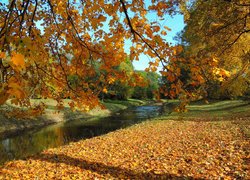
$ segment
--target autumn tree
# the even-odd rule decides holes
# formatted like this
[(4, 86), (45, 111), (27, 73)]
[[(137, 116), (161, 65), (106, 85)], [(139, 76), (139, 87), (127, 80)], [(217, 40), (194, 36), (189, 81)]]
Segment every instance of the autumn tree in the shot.
[(151, 99), (156, 98), (156, 95), (158, 91), (159, 87), (159, 82), (160, 76), (158, 73), (154, 72), (137, 71), (137, 72), (143, 80), (143, 84), (136, 85), (134, 89), (133, 95), (132, 96), (133, 98), (142, 99)]
[(184, 48), (184, 51), (178, 55), (181, 60), (182, 58), (182, 67), (185, 66), (188, 71), (188, 77), (192, 77), (185, 84), (186, 88), (193, 86), (192, 91), (203, 96), (203, 97), (216, 98), (228, 98), (240, 96), (244, 94), (249, 86), (249, 68), (250, 48), (249, 44), (250, 32), (250, 6), (249, 1), (245, 0), (240, 1), (236, 0), (227, 1), (219, 0), (204, 1), (202, 0), (195, 0), (188, 3), (183, 3), (181, 7), (185, 17), (186, 26), (182, 33), (179, 37)]
[(148, 83), (147, 94), (147, 98), (151, 99), (156, 98), (157, 98), (156, 95), (157, 92), (159, 88), (159, 83), (160, 75), (158, 73), (154, 72), (149, 72), (147, 75)]
[[(105, 87), (104, 91), (101, 94), (104, 98), (126, 100), (131, 97), (137, 82), (135, 81), (135, 77), (139, 75), (134, 71), (134, 68), (132, 63), (128, 55), (125, 60), (118, 66), (115, 66), (114, 68), (114, 72), (117, 72), (113, 75), (115, 76), (119, 76), (122, 78), (115, 80), (117, 78), (115, 77), (112, 78), (116, 81), (112, 83), (111, 83)], [(106, 72), (101, 72), (104, 73)]]
[[(76, 107), (85, 110), (95, 107), (99, 103), (98, 94), (103, 91), (106, 85), (114, 83), (116, 79), (122, 79), (126, 77), (114, 73), (113, 67), (117, 66), (126, 59), (126, 54), (124, 51), (124, 44), (128, 39), (133, 44), (130, 49), (130, 56), (131, 60), (138, 59), (139, 55), (143, 53), (155, 59), (158, 64), (159, 62), (166, 63), (174, 48), (170, 46), (163, 38), (166, 34), (166, 28), (162, 29), (158, 22), (149, 22), (146, 15), (151, 12), (156, 13), (158, 17), (164, 19), (165, 14), (173, 13), (177, 1), (152, 0), (146, 3), (143, 1), (137, 1), (113, 0), (107, 1), (101, 0), (93, 1), (69, 0), (65, 1), (59, 0), (8, 0), (0, 3), (0, 73), (0, 104), (4, 104), (9, 98), (13, 104), (30, 108), (31, 106), (30, 99), (33, 94), (39, 93), (42, 98), (52, 98), (58, 101), (58, 108), (64, 104), (61, 98), (70, 97), (72, 101), (69, 105), (73, 108)], [(101, 62), (100, 69), (106, 71), (105, 78), (102, 74), (98, 79), (92, 78), (96, 76), (94, 65), (96, 61)], [(72, 84), (72, 80), (77, 77), (78, 80)], [(136, 81), (140, 80), (139, 76), (135, 76)], [(92, 77), (90, 81), (88, 77)]]
[[(0, 105), (10, 99), (12, 103), (29, 108), (31, 113), (39, 112), (44, 108), (37, 107), (33, 108), (29, 99), (35, 94), (40, 94), (40, 98), (51, 98), (57, 100), (59, 108), (63, 106), (62, 98), (71, 98), (70, 107), (85, 110), (91, 109), (99, 104), (98, 96), (101, 92), (106, 91), (106, 87), (115, 83), (119, 78), (120, 82), (127, 77), (118, 72), (115, 68), (126, 60), (125, 46), (127, 42), (132, 43), (129, 54), (131, 60), (139, 60), (139, 54), (148, 55), (152, 60), (147, 71), (156, 71), (159, 64), (163, 67), (161, 73), (171, 84), (171, 89), (167, 93), (172, 97), (176, 96), (182, 99), (189, 98), (195, 94), (199, 94), (201, 90), (208, 91), (208, 85), (211, 79), (220, 82), (221, 87), (226, 87), (241, 78), (243, 84), (247, 82), (245, 77), (249, 77), (249, 52), (246, 38), (249, 38), (249, 4), (247, 0), (236, 1), (214, 0), (209, 1), (193, 0), (186, 4), (184, 0), (153, 0), (145, 2), (140, 0), (127, 1), (123, 0), (98, 0), (94, 1), (70, 0), (65, 1), (59, 0), (8, 0), (0, 3)], [(165, 15), (174, 13), (178, 4), (185, 15), (187, 24), (186, 32), (190, 48), (194, 47), (187, 58), (180, 58), (181, 46), (170, 46), (165, 37), (170, 29), (166, 26), (162, 27), (159, 22), (164, 20)], [(185, 84), (180, 78), (182, 71), (178, 64), (185, 64), (190, 68), (191, 81)], [(230, 53), (234, 47), (238, 57), (233, 59), (238, 65), (232, 66)], [(191, 92), (186, 88), (186, 84), (199, 87), (195, 92)], [(160, 20), (152, 21), (147, 18), (149, 13), (153, 13)], [(134, 73), (135, 81), (140, 82), (142, 78)], [(246, 47), (240, 50), (236, 48), (237, 43), (240, 48), (244, 43)]]

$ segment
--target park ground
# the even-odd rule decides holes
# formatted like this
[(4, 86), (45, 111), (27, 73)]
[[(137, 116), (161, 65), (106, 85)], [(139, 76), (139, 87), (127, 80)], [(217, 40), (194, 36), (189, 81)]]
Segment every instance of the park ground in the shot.
[(38, 155), (35, 155), (24, 160), (19, 160), (8, 162), (0, 168), (0, 179), (221, 179), (250, 179), (250, 136), (249, 132), (250, 128), (250, 106), (249, 102), (241, 101), (220, 101), (207, 104), (195, 103), (189, 106), (189, 112), (180, 114), (174, 113), (164, 115), (156, 119), (147, 121), (130, 127), (112, 132), (105, 135), (75, 142), (69, 144), (58, 148), (49, 149)]

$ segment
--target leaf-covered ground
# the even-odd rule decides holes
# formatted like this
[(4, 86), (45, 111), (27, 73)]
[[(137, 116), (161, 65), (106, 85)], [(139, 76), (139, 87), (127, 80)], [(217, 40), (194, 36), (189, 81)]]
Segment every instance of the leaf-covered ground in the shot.
[[(229, 179), (250, 179), (250, 155), (249, 157), (250, 146), (249, 139), (245, 138), (237, 124), (232, 121), (217, 121), (213, 122), (197, 121), (169, 121), (151, 121), (136, 125), (129, 128), (110, 133), (106, 135), (69, 144), (69, 145), (47, 150), (41, 154), (31, 157), (25, 160), (19, 160), (7, 163), (0, 168), (0, 179), (100, 179), (184, 179), (201, 178), (210, 179), (218, 179), (218, 177)], [(249, 121), (249, 119), (244, 119), (241, 121)]]

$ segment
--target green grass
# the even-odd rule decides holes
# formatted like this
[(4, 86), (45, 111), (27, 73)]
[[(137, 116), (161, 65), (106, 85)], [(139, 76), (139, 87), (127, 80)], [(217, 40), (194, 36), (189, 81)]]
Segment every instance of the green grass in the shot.
[(207, 115), (211, 117), (222, 117), (245, 116), (249, 116), (250, 114), (250, 103), (246, 101), (238, 100), (226, 100), (228, 101), (223, 101), (215, 102), (208, 104), (199, 104), (201, 105), (192, 104), (187, 107), (189, 110), (189, 116), (192, 115), (192, 116), (203, 115), (201, 116)]
[[(173, 112), (169, 114), (168, 113), (164, 114), (161, 117), (155, 118), (161, 120), (165, 120), (194, 121), (201, 121), (199, 120), (208, 121), (216, 121), (221, 122), (226, 121), (230, 121), (233, 123), (238, 124), (244, 134), (248, 137), (250, 137), (250, 103), (249, 101), (237, 100), (225, 100), (223, 101), (212, 101), (208, 104), (205, 103), (201, 101), (193, 102), (189, 105), (187, 106), (188, 112), (182, 113)], [(177, 106), (177, 102), (173, 102), (176, 104)]]
[[(132, 106), (139, 106), (147, 103), (147, 101), (143, 100), (131, 99), (127, 99), (129, 100), (104, 100), (104, 102), (101, 102), (108, 111), (115, 112), (120, 110), (125, 109)], [(57, 111), (57, 106), (56, 108), (57, 103), (55, 100), (51, 99), (31, 99), (31, 104), (36, 105), (37, 105), (42, 102), (46, 104), (46, 111), (50, 112), (51, 111)], [(69, 105), (67, 104), (72, 101), (69, 99), (63, 99), (63, 103), (64, 107), (63, 111), (66, 111), (68, 114), (71, 110)], [(6, 105), (1, 108), (20, 108), (10, 103), (10, 101), (7, 101)], [(98, 110), (95, 109), (90, 111), (91, 114), (92, 116), (93, 114), (91, 111), (96, 112), (101, 110), (97, 108)], [(24, 109), (26, 108), (22, 108), (20, 109)], [(74, 113), (73, 111), (72, 113)]]
[(122, 109), (126, 109), (127, 107), (138, 106), (142, 105), (147, 103), (147, 101), (134, 99), (127, 99), (129, 100), (124, 101), (126, 100), (121, 101), (123, 100), (105, 100), (104, 103), (103, 103), (106, 108), (113, 112), (116, 112)]
[[(162, 117), (167, 118), (183, 118), (181, 117), (190, 118), (199, 118), (203, 117), (205, 118), (209, 117), (214, 118), (238, 117), (249, 117), (250, 115), (250, 102), (241, 100), (226, 100), (224, 101), (220, 101), (212, 102), (208, 104), (205, 103), (200, 101), (198, 102), (193, 102), (189, 105), (187, 106), (188, 112), (182, 113), (172, 112), (170, 115), (168, 114), (163, 115)], [(176, 102), (171, 102), (178, 106), (178, 102), (174, 101)]]
[[(99, 107), (97, 107), (87, 112), (76, 111), (72, 111), (69, 106), (68, 103), (72, 100), (68, 99), (64, 99), (63, 102), (64, 107), (58, 114), (57, 106), (56, 108), (57, 103), (55, 100), (51, 99), (31, 99), (31, 104), (36, 105), (37, 105), (42, 102), (46, 105), (45, 113), (42, 117), (49, 118), (57, 118), (62, 115), (65, 120), (84, 118), (88, 118), (91, 116), (102, 117), (110, 115), (110, 114), (127, 108), (133, 106), (137, 106), (142, 105), (147, 103), (147, 101), (132, 99), (122, 101), (120, 100), (106, 100), (102, 103), (106, 109), (102, 109)], [(12, 110), (16, 108), (23, 110), (27, 109), (26, 108), (20, 107), (18, 107), (12, 104), (11, 104), (9, 100), (5, 105), (0, 107), (0, 110), (5, 111)], [(2, 119), (2, 121), (4, 117), (0, 115), (0, 119)]]
[[(110, 114), (118, 111), (123, 110), (129, 107), (134, 106), (138, 106), (146, 103), (146, 101), (138, 100), (134, 99), (124, 100), (123, 101), (119, 100), (106, 100), (103, 102), (102, 103), (106, 109), (102, 109), (98, 107), (91, 110), (87, 112), (73, 111), (72, 112), (68, 104), (71, 100), (67, 99), (64, 99), (63, 101), (64, 105), (64, 109), (62, 111), (66, 120), (69, 119), (77, 119), (82, 118), (82, 119), (91, 117), (93, 116), (98, 117), (102, 117), (110, 115)], [(56, 105), (57, 103), (55, 100), (51, 99), (33, 99), (31, 100), (32, 104), (38, 104), (41, 102), (45, 103), (47, 108), (46, 107), (46, 111), (47, 115), (48, 113), (50, 114), (53, 112), (57, 111)]]

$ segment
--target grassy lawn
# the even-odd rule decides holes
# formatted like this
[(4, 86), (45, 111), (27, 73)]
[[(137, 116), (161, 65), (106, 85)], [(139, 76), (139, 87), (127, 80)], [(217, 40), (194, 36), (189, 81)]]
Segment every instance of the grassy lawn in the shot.
[[(208, 104), (205, 103), (201, 101), (197, 102), (194, 102), (189, 105), (188, 106), (188, 112), (182, 113), (173, 112), (169, 114), (167, 113), (164, 114), (160, 117), (156, 119), (162, 120), (171, 119), (171, 120), (186, 121), (188, 120), (193, 121), (215, 121), (223, 123), (225, 121), (229, 121), (238, 125), (246, 136), (250, 138), (250, 103), (249, 101), (237, 100), (227, 100), (223, 101), (212, 101)], [(174, 103), (177, 104), (177, 102), (175, 101), (170, 101), (170, 103)]]
[[(249, 101), (237, 100), (227, 100), (223, 101), (211, 101), (211, 102), (207, 104), (202, 101), (194, 102), (187, 106), (188, 112), (182, 113), (173, 112), (170, 114), (166, 114), (161, 117), (162, 118), (171, 118), (169, 119), (175, 118), (173, 119), (180, 118), (200, 118), (205, 117), (216, 118), (237, 117), (249, 117), (250, 115), (250, 103)], [(168, 102), (177, 105), (178, 101), (171, 101), (171, 100)]]
[(40, 154), (27, 159), (9, 162), (0, 168), (0, 179), (89, 179), (221, 179), (249, 179), (250, 175), (249, 166), (250, 142), (242, 128), (243, 123), (249, 131), (249, 112), (250, 108), (249, 103), (241, 101), (223, 101), (221, 102), (214, 102), (204, 105), (201, 103), (194, 103), (189, 106), (190, 111), (183, 114), (171, 113), (170, 116), (164, 115), (156, 120), (147, 121), (128, 128), (119, 130), (105, 135), (72, 143), (68, 145), (57, 148), (47, 150)]
[[(131, 106), (137, 106), (142, 105), (147, 103), (149, 101), (143, 100), (133, 99), (129, 99), (127, 100), (105, 100), (102, 102), (101, 103), (108, 109), (113, 109), (114, 111), (118, 111), (122, 109), (124, 109)], [(45, 103), (47, 108), (46, 109), (47, 111), (52, 110), (56, 110), (56, 107), (57, 103), (55, 100), (51, 99), (31, 99), (31, 104), (36, 105), (37, 105), (42, 102)], [(72, 101), (69, 99), (63, 99), (63, 103), (65, 108), (64, 109), (64, 110), (68, 110), (70, 108), (68, 104), (68, 103)], [(7, 101), (6, 105), (2, 106), (5, 107), (18, 107), (14, 105), (9, 102), (11, 101)]]

